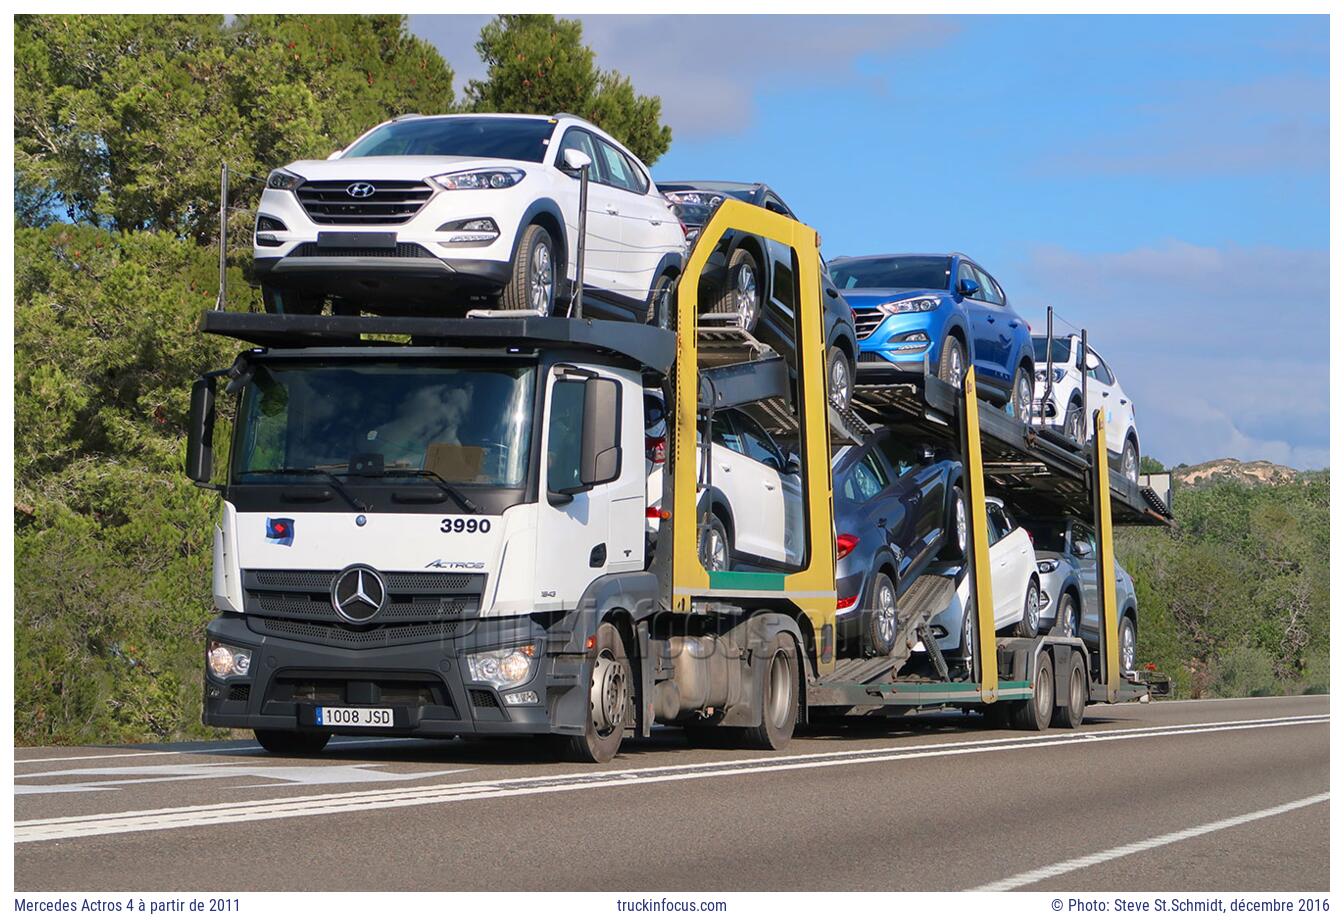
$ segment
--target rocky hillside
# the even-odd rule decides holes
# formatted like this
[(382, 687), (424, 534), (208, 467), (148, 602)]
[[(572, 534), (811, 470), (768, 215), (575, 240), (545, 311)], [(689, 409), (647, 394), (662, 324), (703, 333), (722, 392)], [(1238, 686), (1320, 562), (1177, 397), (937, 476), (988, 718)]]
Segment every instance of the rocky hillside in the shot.
[(1262, 460), (1245, 462), (1230, 458), (1225, 458), (1188, 466), (1179, 466), (1172, 470), (1173, 479), (1182, 485), (1191, 486), (1222, 481), (1231, 481), (1247, 485), (1280, 484), (1296, 481), (1301, 475), (1298, 470)]

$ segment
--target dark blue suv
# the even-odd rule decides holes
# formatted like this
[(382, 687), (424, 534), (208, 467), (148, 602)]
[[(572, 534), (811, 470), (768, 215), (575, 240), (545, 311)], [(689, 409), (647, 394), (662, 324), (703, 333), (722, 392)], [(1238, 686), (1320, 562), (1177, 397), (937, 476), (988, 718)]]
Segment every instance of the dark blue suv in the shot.
[(968, 359), (973, 362), (981, 395), (1006, 408), (1010, 415), (1025, 420), (1029, 417), (1034, 385), (1034, 353), (1029, 325), (1013, 309), (996, 280), (964, 254), (878, 255), (834, 259), (827, 267), (835, 285), (854, 311), (860, 354), (857, 369), (859, 382), (924, 375), (925, 370), (959, 386)]

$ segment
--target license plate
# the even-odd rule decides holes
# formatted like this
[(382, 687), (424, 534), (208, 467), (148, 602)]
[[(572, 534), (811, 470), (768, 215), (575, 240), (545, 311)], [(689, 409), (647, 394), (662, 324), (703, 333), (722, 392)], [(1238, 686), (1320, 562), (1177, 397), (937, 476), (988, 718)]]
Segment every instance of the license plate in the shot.
[(317, 245), (319, 249), (328, 248), (376, 248), (395, 249), (397, 244), (397, 236), (395, 232), (318, 232), (317, 237)]
[(393, 709), (383, 708), (323, 707), (317, 707), (315, 711), (315, 724), (319, 726), (366, 727), (394, 727)]

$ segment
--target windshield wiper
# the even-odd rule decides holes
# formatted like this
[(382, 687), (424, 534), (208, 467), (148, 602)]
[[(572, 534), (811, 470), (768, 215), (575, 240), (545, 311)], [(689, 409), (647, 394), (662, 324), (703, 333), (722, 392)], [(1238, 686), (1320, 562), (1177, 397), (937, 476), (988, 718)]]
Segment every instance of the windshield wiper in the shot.
[(351, 474), (373, 478), (385, 478), (395, 476), (402, 476), (428, 478), (434, 481), (465, 510), (471, 513), (479, 513), (479, 507), (469, 498), (435, 471), (427, 469), (385, 468), (380, 470)]
[(272, 468), (244, 471), (245, 474), (270, 475), (316, 475), (325, 478), (341, 496), (357, 510), (366, 512), (372, 509), (369, 505), (349, 493), (339, 479), (329, 471), (316, 468)]

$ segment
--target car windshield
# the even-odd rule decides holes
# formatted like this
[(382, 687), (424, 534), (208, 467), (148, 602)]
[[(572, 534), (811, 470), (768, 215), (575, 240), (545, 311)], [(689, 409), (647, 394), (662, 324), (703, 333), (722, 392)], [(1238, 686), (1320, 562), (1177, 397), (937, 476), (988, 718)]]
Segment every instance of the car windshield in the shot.
[(1022, 526), (1030, 533), (1035, 549), (1041, 551), (1062, 553), (1065, 549), (1065, 523), (1057, 521), (1053, 522), (1036, 520), (1024, 521)]
[(858, 288), (884, 288), (948, 290), (949, 286), (951, 259), (945, 256), (872, 256), (832, 260), (828, 267), (834, 283), (843, 290)]
[(409, 477), (429, 472), (455, 485), (521, 488), (528, 472), (536, 368), (525, 363), (394, 363), (352, 362), (296, 362), (258, 365), (241, 401), (234, 453), (234, 481), (248, 484), (275, 481), (299, 475), (347, 475), (356, 470), (393, 478), (402, 470)]
[(1035, 356), (1035, 361), (1038, 366), (1043, 365), (1050, 361), (1057, 364), (1063, 364), (1068, 362), (1071, 350), (1071, 339), (1067, 337), (1055, 337), (1048, 358), (1047, 354), (1047, 336), (1033, 336), (1033, 341)]
[(555, 126), (549, 119), (454, 116), (435, 118), (417, 118), (385, 124), (355, 143), (343, 154), (341, 158), (390, 156), (461, 156), (542, 162)]

